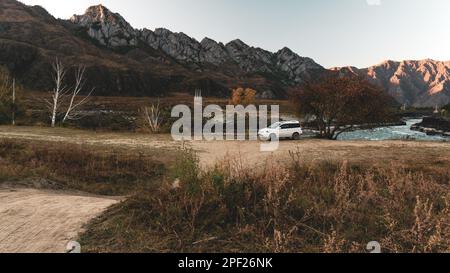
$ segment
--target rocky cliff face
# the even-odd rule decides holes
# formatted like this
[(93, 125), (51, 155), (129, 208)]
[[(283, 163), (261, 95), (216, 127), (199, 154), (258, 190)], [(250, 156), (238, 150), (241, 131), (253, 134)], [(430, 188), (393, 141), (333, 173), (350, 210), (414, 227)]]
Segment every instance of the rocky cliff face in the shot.
[(321, 69), (312, 59), (299, 56), (293, 52), (288, 48), (284, 48), (276, 53), (276, 64), (280, 70), (288, 74), (290, 79), (297, 83), (301, 83), (305, 79), (309, 79), (314, 76), (310, 72), (315, 69)]
[(201, 44), (194, 39), (190, 37), (183, 33), (175, 33), (163, 28), (159, 28), (153, 31), (146, 29), (139, 31), (139, 36), (141, 40), (154, 49), (162, 51), (168, 55), (179, 61), (186, 62), (196, 62), (196, 63), (200, 61), (200, 56)]
[(400, 62), (390, 61), (386, 61), (380, 64), (364, 69), (359, 69), (352, 67), (347, 67), (335, 69), (342, 75), (355, 74), (366, 76), (374, 83), (379, 85), (386, 89), (398, 102), (411, 106), (420, 107), (432, 107), (445, 105), (450, 103), (450, 62), (442, 62), (428, 59), (417, 61), (404, 61)]
[(223, 43), (217, 43), (217, 42), (213, 40), (208, 38), (204, 38), (201, 42), (200, 61), (200, 62), (209, 63), (216, 65), (219, 65), (224, 63), (229, 60), (229, 54), (227, 50), (227, 49)]
[(136, 46), (138, 41), (137, 32), (123, 17), (116, 13), (113, 13), (102, 5), (100, 5), (91, 7), (86, 10), (85, 14), (80, 16), (74, 15), (70, 20), (74, 23), (88, 29), (88, 35), (96, 40), (101, 44), (110, 47), (115, 47)]
[(140, 41), (156, 50), (159, 50), (178, 61), (186, 64), (209, 65), (220, 66), (226, 63), (235, 63), (245, 73), (257, 73), (255, 72), (278, 74), (282, 73), (285, 77), (286, 83), (295, 84), (300, 83), (311, 76), (310, 70), (324, 70), (311, 59), (301, 57), (286, 48), (274, 53), (258, 48), (252, 47), (237, 39), (225, 45), (208, 38), (204, 39), (200, 42), (183, 33), (175, 33), (163, 28), (159, 28), (153, 31), (148, 29), (138, 30), (133, 29), (119, 14), (113, 13), (101, 5), (89, 8), (84, 15), (74, 15), (71, 19), (72, 23), (86, 28), (87, 34), (101, 44), (113, 48), (127, 46), (136, 47)]

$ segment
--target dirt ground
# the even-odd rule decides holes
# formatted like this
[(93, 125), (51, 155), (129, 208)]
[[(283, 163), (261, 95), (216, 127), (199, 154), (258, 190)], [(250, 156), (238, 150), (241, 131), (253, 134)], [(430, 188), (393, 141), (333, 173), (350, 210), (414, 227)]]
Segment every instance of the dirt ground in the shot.
[(429, 165), (433, 162), (438, 162), (442, 164), (450, 164), (450, 143), (424, 142), (386, 141), (381, 142), (369, 141), (343, 141), (311, 140), (303, 140), (299, 141), (281, 141), (278, 149), (274, 152), (260, 152), (260, 142), (198, 142), (193, 144), (194, 148), (199, 151), (201, 165), (208, 166), (212, 165), (216, 162), (224, 159), (237, 161), (245, 167), (250, 168), (257, 166), (263, 166), (267, 164), (283, 164), (292, 159), (292, 155), (295, 154), (296, 159), (300, 159), (306, 162), (327, 160), (334, 161), (340, 161), (345, 160), (351, 162), (361, 162), (377, 166), (412, 162), (417, 165)]
[[(363, 162), (370, 164), (394, 164), (398, 162), (412, 161), (416, 164), (432, 167), (433, 164), (443, 164), (450, 167), (450, 143), (402, 141), (386, 141), (380, 142), (358, 141), (348, 141), (342, 142), (319, 140), (281, 141), (278, 151), (269, 153), (260, 151), (260, 142), (217, 141), (213, 142), (190, 142), (182, 143), (173, 141), (168, 135), (151, 136), (143, 134), (99, 133), (59, 128), (55, 129), (31, 127), (16, 127), (2, 126), (0, 130), (0, 139), (19, 139), (64, 142), (92, 145), (105, 145), (109, 147), (122, 147), (139, 150), (146, 149), (163, 148), (174, 149), (182, 147), (190, 147), (198, 152), (200, 162), (203, 167), (209, 167), (222, 160), (235, 160), (241, 163), (243, 167), (263, 166), (267, 161), (281, 164), (290, 159), (291, 153), (297, 153), (304, 161), (325, 160), (343, 160)], [(54, 192), (26, 189), (5, 188), (0, 190), (0, 252), (63, 252), (68, 241), (76, 237), (82, 226), (119, 199), (85, 196), (69, 193)]]
[(450, 160), (450, 142), (389, 141), (332, 141), (312, 139), (306, 139), (298, 141), (280, 141), (279, 149), (274, 152), (260, 152), (262, 142), (254, 141), (218, 141), (208, 142), (204, 141), (192, 142), (179, 142), (173, 141), (170, 135), (129, 134), (125, 133), (100, 133), (78, 130), (58, 128), (53, 129), (44, 127), (22, 127), (0, 126), (0, 138), (51, 141), (93, 145), (104, 145), (108, 147), (122, 147), (139, 150), (160, 148), (169, 149), (177, 149), (183, 147), (191, 148), (197, 151), (201, 165), (205, 167), (209, 167), (224, 159), (238, 160), (247, 166), (262, 165), (269, 161), (282, 163), (290, 158), (290, 153), (297, 153), (305, 160), (341, 160), (373, 162), (375, 164), (414, 160), (425, 164), (431, 160)]
[(110, 198), (85, 196), (68, 193), (57, 192), (27, 189), (0, 189), (0, 252), (5, 253), (64, 253), (68, 242), (74, 239), (81, 230), (83, 225), (101, 213), (108, 207), (119, 201), (116, 199)]

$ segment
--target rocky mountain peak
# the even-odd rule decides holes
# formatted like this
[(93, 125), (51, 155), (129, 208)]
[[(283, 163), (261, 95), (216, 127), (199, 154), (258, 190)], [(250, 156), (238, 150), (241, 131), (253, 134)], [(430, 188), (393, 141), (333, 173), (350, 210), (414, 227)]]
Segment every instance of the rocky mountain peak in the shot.
[(291, 49), (287, 47), (283, 47), (282, 49), (277, 52), (277, 55), (290, 55), (295, 54)]
[(249, 45), (248, 45), (241, 40), (240, 39), (236, 39), (231, 41), (225, 46), (230, 47), (238, 47), (236, 48), (244, 49), (249, 48)]
[(397, 67), (399, 64), (399, 62), (391, 60), (386, 60), (384, 61), (379, 64), (374, 66), (374, 67), (381, 66), (388, 68), (395, 67)]
[(74, 15), (71, 19), (72, 22), (80, 24), (87, 23), (108, 23), (116, 25), (120, 25), (123, 27), (129, 28), (131, 27), (129, 23), (125, 21), (125, 20), (120, 14), (111, 12), (108, 8), (101, 4), (99, 5), (91, 6), (85, 11), (84, 15)]
[(202, 49), (200, 53), (200, 60), (203, 62), (210, 63), (215, 65), (219, 65), (229, 60), (229, 55), (225, 46), (223, 43), (219, 43), (212, 39), (205, 37), (201, 42), (201, 47)]
[(106, 17), (114, 17), (108, 9), (101, 4), (93, 6), (92, 6), (87, 9), (85, 13), (85, 15), (88, 15), (95, 19), (99, 21), (104, 20), (106, 20)]
[(206, 37), (203, 39), (202, 38), (201, 44), (203, 45), (212, 44), (216, 44), (218, 43), (214, 40), (210, 38)]
[(248, 56), (249, 58), (249, 49), (251, 50), (250, 46), (245, 43), (241, 40), (239, 39), (234, 39), (236, 40), (231, 41), (225, 45), (226, 48), (228, 53), (233, 60), (239, 63), (243, 64), (243, 65), (240, 66), (245, 69), (247, 69), (244, 67), (248, 66), (242, 63), (243, 61), (244, 63)]
[(137, 45), (137, 32), (120, 14), (111, 12), (109, 9), (102, 5), (90, 6), (83, 15), (75, 15), (69, 20), (73, 23), (88, 29), (88, 35), (96, 40), (101, 44), (105, 46), (112, 47), (135, 46)]
[(289, 78), (298, 84), (298, 83), (302, 83), (305, 79), (311, 78), (311, 71), (323, 70), (325, 68), (314, 62), (311, 58), (302, 57), (295, 53), (286, 46), (275, 54), (276, 59), (276, 63), (280, 70), (288, 74)]

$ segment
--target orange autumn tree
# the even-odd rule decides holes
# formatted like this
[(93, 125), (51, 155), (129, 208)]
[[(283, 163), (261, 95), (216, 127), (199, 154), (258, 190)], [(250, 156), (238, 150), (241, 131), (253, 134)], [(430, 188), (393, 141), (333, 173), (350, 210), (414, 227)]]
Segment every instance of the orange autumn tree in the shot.
[(232, 97), (230, 101), (231, 106), (232, 105), (242, 105), (246, 106), (252, 104), (254, 104), (256, 97), (257, 91), (253, 89), (249, 88), (243, 89), (245, 88), (240, 87), (235, 89), (232, 92)]

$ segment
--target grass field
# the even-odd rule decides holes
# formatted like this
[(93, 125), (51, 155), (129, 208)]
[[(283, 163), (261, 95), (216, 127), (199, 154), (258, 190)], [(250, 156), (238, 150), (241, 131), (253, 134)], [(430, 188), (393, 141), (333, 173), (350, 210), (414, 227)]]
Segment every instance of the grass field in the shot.
[(450, 179), (450, 145), (445, 143), (405, 141), (369, 142), (360, 141), (342, 142), (319, 140), (281, 141), (279, 150), (273, 153), (260, 153), (258, 142), (194, 142), (180, 143), (172, 141), (170, 136), (122, 133), (105, 133), (59, 128), (0, 126), (0, 186), (8, 188), (36, 188), (115, 196), (119, 196), (122, 201), (88, 224), (79, 238), (87, 252), (361, 252), (365, 252), (365, 243), (375, 240), (381, 242), (387, 252), (446, 252), (450, 243), (449, 183)]

